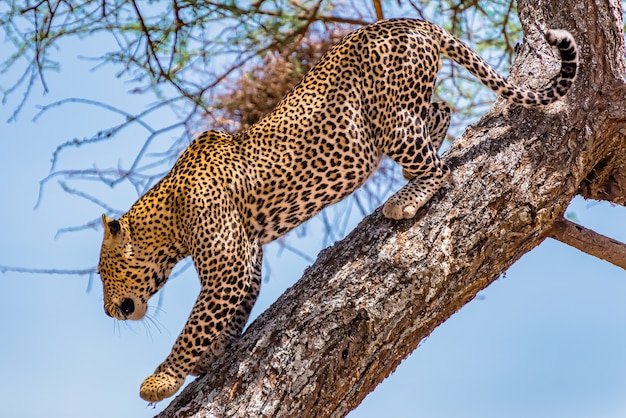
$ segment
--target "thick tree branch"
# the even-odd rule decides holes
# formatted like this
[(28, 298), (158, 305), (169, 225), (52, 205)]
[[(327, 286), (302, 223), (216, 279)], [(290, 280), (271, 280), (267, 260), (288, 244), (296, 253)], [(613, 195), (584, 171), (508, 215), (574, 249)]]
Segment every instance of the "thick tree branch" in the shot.
[(609, 262), (626, 270), (626, 244), (610, 238), (565, 219), (561, 219), (555, 223), (549, 233), (550, 237), (573, 247), (581, 251), (593, 256)]
[[(546, 28), (570, 28), (581, 45), (582, 64), (578, 81), (566, 100), (540, 112), (499, 103), (478, 123), (468, 129), (445, 157), (453, 172), (451, 183), (439, 192), (414, 220), (396, 223), (383, 218), (379, 211), (365, 219), (345, 240), (322, 252), (300, 281), (258, 318), (206, 375), (196, 380), (159, 416), (164, 417), (262, 416), (285, 417), (341, 417), (351, 410), (437, 327), (509, 268), (517, 259), (543, 241), (592, 170), (622, 143), (609, 110), (617, 100), (624, 107), (626, 98), (612, 95), (624, 82), (622, 38), (619, 1), (528, 0), (519, 2), (520, 16), (527, 32), (526, 43), (515, 67), (513, 78), (524, 84), (545, 83), (556, 65), (541, 37)], [(621, 162), (610, 157), (606, 164), (615, 169)]]
[[(583, 183), (581, 183), (579, 192), (584, 198), (609, 201), (615, 204), (622, 205), (626, 205), (626, 166), (621, 162), (626, 161), (626, 111), (619, 122), (609, 132), (613, 131), (618, 138), (617, 145), (595, 165)], [(622, 97), (626, 97), (625, 93)]]

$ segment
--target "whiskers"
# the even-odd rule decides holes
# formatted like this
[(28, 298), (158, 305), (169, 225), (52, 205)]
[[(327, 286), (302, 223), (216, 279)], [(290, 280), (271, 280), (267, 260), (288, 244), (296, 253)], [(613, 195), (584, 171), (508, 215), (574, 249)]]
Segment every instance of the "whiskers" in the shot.
[(157, 319), (158, 314), (163, 311), (160, 307), (156, 306), (154, 307), (149, 307), (145, 316), (140, 320), (123, 320), (113, 319), (113, 331), (115, 335), (121, 335), (121, 327), (123, 326), (134, 334), (138, 334), (142, 328), (146, 335), (153, 342), (153, 331), (155, 330), (160, 334), (170, 331)]
[[(113, 334), (119, 336), (121, 335), (120, 328), (120, 323), (123, 321), (113, 318)], [(124, 322), (126, 322), (125, 320)]]
[[(159, 334), (163, 334), (163, 330), (169, 332), (165, 326), (157, 319), (158, 314), (163, 311), (158, 305), (154, 307), (149, 307), (147, 312), (144, 318), (140, 321), (143, 325), (147, 336), (152, 340), (152, 331), (151, 327), (153, 327)], [(149, 312), (154, 310), (154, 315)]]

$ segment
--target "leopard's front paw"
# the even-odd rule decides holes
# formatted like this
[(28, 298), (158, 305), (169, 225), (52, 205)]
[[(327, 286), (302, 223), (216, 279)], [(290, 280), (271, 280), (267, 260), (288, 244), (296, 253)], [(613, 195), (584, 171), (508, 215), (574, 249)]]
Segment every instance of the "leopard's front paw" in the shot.
[(175, 394), (182, 385), (184, 381), (184, 377), (178, 377), (167, 372), (162, 371), (154, 374), (145, 379), (142, 384), (140, 390), (140, 396), (145, 400), (151, 402), (157, 402), (162, 400)]

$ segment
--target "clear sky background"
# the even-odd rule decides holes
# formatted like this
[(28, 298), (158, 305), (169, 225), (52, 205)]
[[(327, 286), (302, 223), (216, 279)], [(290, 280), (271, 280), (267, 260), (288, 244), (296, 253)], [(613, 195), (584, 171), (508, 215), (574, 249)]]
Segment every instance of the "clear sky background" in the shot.
[[(626, 418), (626, 272), (549, 239), (516, 263), (507, 273), (433, 333), (350, 417), (448, 417)], [(166, 356), (185, 321), (200, 287), (192, 269), (171, 280), (153, 301), (150, 313), (155, 322), (119, 323), (103, 314), (102, 291), (98, 276), (91, 281), (85, 276), (0, 273), (0, 417), (23, 418), (54, 417), (151, 417), (167, 405), (169, 399), (150, 409), (138, 395), (139, 385)], [(64, 43), (58, 53), (63, 62), (61, 72), (48, 74), (49, 95), (36, 90), (15, 123), (7, 123), (19, 97), (0, 107), (0, 265), (61, 269), (91, 267), (97, 264), (102, 231), (98, 229), (56, 235), (60, 228), (82, 225), (99, 217), (101, 207), (63, 192), (57, 181), (46, 184), (39, 207), (35, 210), (40, 181), (48, 175), (52, 153), (59, 144), (71, 138), (87, 136), (118, 121), (103, 110), (70, 104), (51, 110), (33, 122), (38, 107), (70, 96), (94, 99), (139, 111), (147, 100), (127, 95), (130, 85), (114, 77), (114, 69), (106, 67), (90, 73), (90, 63), (74, 59), (78, 55), (98, 55), (98, 46), (89, 39)], [(97, 146), (70, 150), (62, 155), (59, 168), (75, 168), (118, 163), (127, 168), (147, 133), (133, 128), (120, 137)], [(253, 315), (258, 315), (298, 278), (308, 263), (273, 244), (266, 247), (266, 278)], [(581, 224), (619, 240), (626, 241), (626, 209), (576, 198), (569, 210)], [(128, 209), (137, 197), (131, 187), (122, 186), (100, 194), (112, 208)], [(290, 235), (290, 244), (315, 256), (321, 237)]]

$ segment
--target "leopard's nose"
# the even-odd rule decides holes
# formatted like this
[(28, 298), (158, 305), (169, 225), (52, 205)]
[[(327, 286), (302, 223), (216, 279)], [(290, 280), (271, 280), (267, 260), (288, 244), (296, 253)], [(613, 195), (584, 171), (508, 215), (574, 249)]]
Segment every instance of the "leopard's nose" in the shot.
[(120, 309), (122, 313), (126, 316), (127, 316), (131, 315), (134, 311), (135, 310), (135, 306), (133, 300), (129, 298), (125, 298), (120, 305)]

